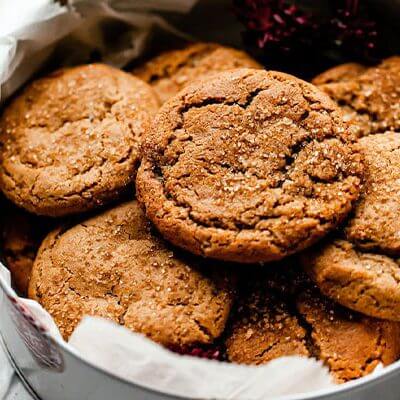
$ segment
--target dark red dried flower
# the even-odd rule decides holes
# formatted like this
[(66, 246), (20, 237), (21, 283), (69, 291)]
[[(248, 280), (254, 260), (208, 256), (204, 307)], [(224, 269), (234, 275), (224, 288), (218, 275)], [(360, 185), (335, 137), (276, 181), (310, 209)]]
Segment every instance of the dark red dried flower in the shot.
[(172, 351), (182, 355), (186, 355), (213, 360), (222, 361), (224, 360), (224, 353), (221, 348), (217, 345), (211, 345), (209, 346), (204, 346), (202, 347), (198, 346), (186, 349), (172, 349)]
[(234, 11), (241, 22), (245, 25), (246, 29), (244, 33), (244, 37), (247, 42), (256, 44), (261, 49), (268, 49), (280, 50), (284, 52), (288, 52), (299, 46), (311, 42), (311, 31), (315, 28), (310, 15), (299, 9), (296, 5), (284, 0), (234, 0)]
[(373, 55), (377, 46), (377, 26), (376, 22), (367, 18), (361, 14), (359, 0), (346, 0), (341, 8), (338, 8), (334, 16), (330, 22), (330, 30), (335, 46), (346, 52), (350, 52), (359, 57), (367, 59)]
[(245, 44), (251, 47), (258, 47), (271, 57), (275, 50), (282, 54), (292, 55), (300, 53), (309, 59), (317, 54), (330, 53), (332, 49), (348, 53), (357, 58), (367, 59), (375, 49), (377, 45), (377, 24), (372, 20), (363, 16), (360, 7), (359, 0), (340, 0), (330, 3), (332, 11), (330, 15), (321, 14), (318, 18), (320, 4), (313, 10), (313, 14), (305, 12), (294, 0), (233, 0), (234, 11), (238, 18), (244, 25), (246, 29), (243, 33)]

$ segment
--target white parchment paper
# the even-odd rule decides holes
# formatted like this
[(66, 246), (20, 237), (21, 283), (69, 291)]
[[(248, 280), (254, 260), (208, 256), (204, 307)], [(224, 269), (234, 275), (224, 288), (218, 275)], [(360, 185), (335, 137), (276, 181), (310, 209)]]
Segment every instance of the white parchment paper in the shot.
[[(183, 35), (172, 27), (165, 19), (160, 17), (155, 11), (184, 13), (189, 11), (197, 0), (69, 0), (68, 5), (62, 6), (54, 0), (0, 0), (0, 101), (3, 101), (19, 88), (49, 58), (57, 44), (63, 39), (67, 38), (63, 44), (68, 51), (64, 56), (66, 63), (85, 60), (85, 53), (95, 50), (100, 53), (103, 61), (119, 67), (141, 54), (147, 39), (152, 29), (157, 26), (167, 31)], [(105, 27), (105, 22), (119, 23), (125, 27), (123, 33), (117, 37), (110, 37), (110, 33)]]
[[(175, 354), (143, 336), (102, 318), (92, 317), (85, 317), (71, 336), (69, 343), (80, 355), (89, 361), (118, 376), (143, 386), (173, 395), (198, 399), (253, 400), (263, 400), (274, 399), (281, 396), (308, 392), (334, 386), (328, 371), (319, 361), (295, 356), (277, 359), (263, 366), (255, 367), (237, 365)], [(20, 299), (43, 325), (47, 326), (53, 337), (62, 340), (56, 325), (49, 314), (36, 302), (26, 299)], [(6, 392), (8, 387), (13, 381), (13, 370), (9, 364), (0, 370), (0, 400)], [(9, 282), (10, 278), (7, 269), (0, 263), (0, 279)]]
[[(49, 0), (2, 0), (0, 4), (0, 100), (4, 101), (27, 80), (51, 55), (56, 46), (69, 43), (66, 62), (75, 62), (75, 51), (83, 53), (96, 49), (104, 61), (120, 67), (142, 53), (150, 32), (156, 26), (171, 33), (180, 34), (158, 12), (189, 12), (197, 0), (143, 0), (129, 1), (73, 0), (66, 7)], [(306, 392), (333, 386), (328, 370), (315, 360), (298, 357), (287, 357), (275, 360), (262, 367), (241, 366), (177, 355), (154, 343), (141, 335), (133, 333), (111, 322), (97, 318), (86, 317), (71, 336), (70, 343), (84, 358), (121, 377), (150, 388), (180, 396), (205, 399), (260, 400), (272, 399), (278, 396)], [(21, 299), (58, 340), (62, 340), (54, 322), (46, 311), (38, 304), (30, 300)], [(121, 23), (125, 28), (123, 35), (110, 43), (102, 26), (105, 20)], [(13, 380), (12, 368), (6, 365), (0, 372), (0, 400), (4, 396)], [(220, 25), (216, 30), (215, 40), (229, 42), (230, 33), (239, 31), (231, 26), (228, 19), (222, 29)], [(0, 264), (0, 279), (9, 282), (9, 274), (5, 267)]]

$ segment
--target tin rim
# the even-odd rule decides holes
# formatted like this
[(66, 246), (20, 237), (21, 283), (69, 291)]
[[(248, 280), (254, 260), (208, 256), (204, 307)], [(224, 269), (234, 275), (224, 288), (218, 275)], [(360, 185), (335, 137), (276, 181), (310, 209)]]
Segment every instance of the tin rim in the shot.
[[(335, 394), (340, 394), (364, 386), (370, 386), (376, 383), (380, 380), (396, 373), (400, 371), (400, 360), (389, 365), (374, 373), (350, 382), (344, 383), (331, 388), (316, 390), (311, 392), (292, 395), (288, 395), (276, 397), (276, 400), (312, 400), (318, 398), (323, 398)], [(187, 400), (191, 398), (165, 392), (152, 388), (141, 383), (135, 383), (103, 368), (82, 357), (75, 349), (66, 342), (60, 338), (51, 336), (48, 332), (41, 333), (55, 343), (77, 361), (82, 363), (88, 367), (107, 375), (118, 381), (133, 387), (138, 387), (144, 391), (166, 397), (172, 400), (174, 399)], [(6, 295), (14, 298), (18, 297), (16, 293), (0, 274), (0, 286)], [(1, 266), (5, 266), (0, 262)]]

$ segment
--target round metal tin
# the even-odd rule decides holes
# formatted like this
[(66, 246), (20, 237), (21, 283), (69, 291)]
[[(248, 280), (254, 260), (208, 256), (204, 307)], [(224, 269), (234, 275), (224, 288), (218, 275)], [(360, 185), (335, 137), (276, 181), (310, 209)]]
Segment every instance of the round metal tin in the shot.
[[(181, 398), (156, 391), (120, 378), (98, 367), (83, 359), (69, 346), (61, 340), (51, 337), (47, 331), (21, 303), (13, 290), (0, 275), (0, 316), (1, 320), (0, 329), (0, 334), (7, 352), (23, 382), (35, 398), (43, 400), (124, 400), (129, 398), (139, 400), (168, 400)], [(349, 383), (325, 390), (300, 395), (279, 397), (279, 400), (373, 400), (379, 399), (386, 400), (398, 400), (400, 391), (400, 361), (373, 374)]]

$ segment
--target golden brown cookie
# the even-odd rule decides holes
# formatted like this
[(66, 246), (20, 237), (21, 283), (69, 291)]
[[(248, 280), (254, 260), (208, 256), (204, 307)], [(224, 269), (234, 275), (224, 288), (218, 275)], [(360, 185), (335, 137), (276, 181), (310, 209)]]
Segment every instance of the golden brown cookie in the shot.
[(346, 309), (313, 294), (314, 293), (307, 292), (301, 294), (297, 301), (296, 307), (302, 319), (310, 329), (314, 355), (326, 364), (335, 378), (340, 383), (361, 377), (370, 374), (380, 363), (384, 366), (389, 365), (400, 358), (400, 326), (397, 322), (384, 321), (364, 316)]
[(345, 82), (357, 77), (367, 69), (365, 66), (357, 63), (346, 63), (334, 67), (327, 70), (323, 72), (317, 76), (313, 78), (312, 83), (315, 85), (319, 85), (332, 83)]
[(368, 250), (375, 249), (381, 252), (400, 256), (400, 200), (399, 196), (400, 190), (400, 134), (396, 132), (387, 132), (383, 134), (360, 138), (359, 144), (365, 160), (365, 186), (354, 211), (354, 215), (349, 221), (345, 229), (347, 238), (361, 248)]
[(373, 135), (359, 139), (359, 143), (365, 159), (365, 187), (351, 217), (344, 228), (343, 236), (329, 241), (319, 248), (312, 249), (302, 257), (303, 266), (318, 285), (323, 293), (347, 307), (371, 316), (400, 321), (400, 268), (398, 258), (400, 254), (400, 200), (398, 194), (400, 190), (400, 171), (397, 167), (400, 163), (400, 134), (393, 132)]
[(34, 264), (29, 290), (30, 297), (38, 301), (53, 317), (66, 340), (84, 315), (94, 315), (110, 319), (134, 331), (139, 332), (164, 345), (179, 347), (210, 343), (222, 333), (233, 301), (232, 280), (221, 266), (208, 266), (201, 260), (180, 254), (151, 232), (151, 228), (137, 202), (133, 201), (119, 206), (70, 228), (56, 230), (49, 234), (43, 243)]
[(142, 135), (158, 106), (155, 94), (147, 84), (127, 73), (105, 65), (93, 64), (58, 71), (29, 85), (6, 109), (0, 120), (0, 186), (6, 196), (15, 203), (31, 212), (42, 215), (57, 216), (87, 211), (116, 198), (134, 179), (139, 157), (139, 147)]
[(1, 251), (7, 267), (10, 271), (13, 285), (20, 294), (26, 295), (31, 271), (35, 257), (41, 242), (45, 236), (50, 230), (53, 223), (47, 219), (30, 214), (5, 202), (2, 204), (1, 227), (2, 236), (1, 241)]
[(400, 321), (400, 270), (399, 259), (358, 249), (351, 242), (341, 239), (337, 239), (319, 248), (315, 248), (302, 256), (302, 265), (324, 294), (349, 308), (370, 316), (397, 321)]
[(228, 358), (231, 362), (260, 365), (279, 357), (292, 355), (311, 356), (307, 344), (307, 332), (301, 325), (297, 317), (291, 310), (287, 301), (266, 287), (259, 286), (255, 289), (253, 288), (240, 296), (237, 309), (233, 310), (232, 325), (228, 331), (225, 344)]
[(131, 71), (137, 76), (151, 85), (156, 92), (159, 98), (162, 103), (175, 95), (185, 86), (192, 81), (203, 77), (211, 73), (238, 68), (254, 68), (261, 69), (263, 67), (244, 52), (231, 48), (212, 43), (194, 43), (182, 49), (169, 51), (165, 52), (149, 61), (142, 66)]
[(220, 73), (206, 80), (190, 85), (162, 107), (155, 120), (143, 146), (144, 157), (137, 177), (137, 191), (149, 217), (165, 238), (177, 245), (194, 253), (219, 259), (249, 263), (276, 260), (305, 248), (334, 228), (348, 213), (359, 194), (362, 169), (359, 155), (352, 147), (351, 136), (336, 105), (323, 93), (312, 85), (286, 74), (259, 70), (241, 69)]
[(391, 57), (376, 67), (368, 68), (365, 72), (346, 81), (333, 83), (323, 84), (318, 86), (324, 91), (341, 106), (345, 114), (346, 119), (357, 127), (359, 136), (365, 136), (374, 133), (379, 133), (389, 130), (400, 130), (400, 57)]
[(289, 277), (286, 273), (287, 267), (278, 265), (278, 270), (271, 274), (255, 275), (251, 279), (246, 290), (240, 294), (238, 307), (234, 312), (227, 335), (226, 344), (228, 359), (233, 362), (249, 364), (263, 364), (277, 357), (295, 355), (314, 357), (323, 361), (329, 368), (336, 381), (341, 383), (367, 375), (380, 363), (387, 365), (397, 360), (400, 355), (400, 327), (398, 323), (378, 320), (347, 310), (323, 297), (307, 279), (298, 273), (297, 282), (292, 282), (294, 271), (289, 271)]

